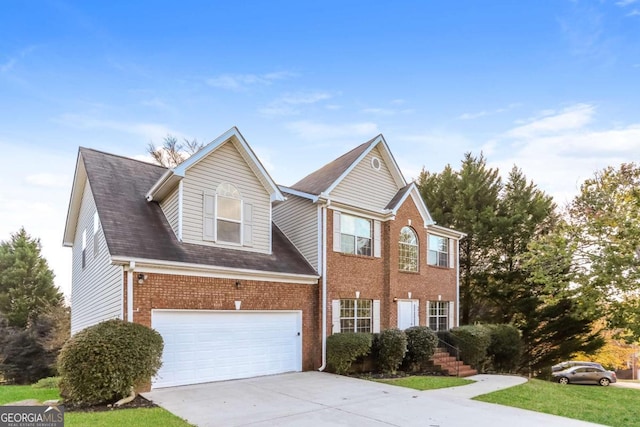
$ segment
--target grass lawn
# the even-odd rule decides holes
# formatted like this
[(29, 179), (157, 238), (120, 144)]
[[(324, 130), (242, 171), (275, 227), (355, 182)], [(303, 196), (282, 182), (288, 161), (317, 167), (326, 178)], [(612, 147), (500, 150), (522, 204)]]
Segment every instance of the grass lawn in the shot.
[[(190, 424), (161, 408), (145, 408), (127, 409), (99, 412), (65, 412), (65, 426), (70, 427), (78, 426), (107, 427), (121, 426), (154, 427), (158, 426), (167, 427), (190, 427)], [(55, 399), (61, 399), (57, 388), (39, 389), (28, 386), (15, 386), (0, 386), (0, 405), (28, 399), (36, 399), (40, 401)]]
[(61, 399), (57, 389), (37, 389), (28, 385), (24, 386), (10, 385), (12, 386), (0, 386), (0, 406), (8, 403), (30, 399), (36, 399), (41, 402), (46, 400)]
[(474, 398), (476, 400), (521, 408), (556, 415), (617, 427), (640, 427), (640, 411), (637, 406), (640, 399), (640, 391), (635, 389), (581, 385), (570, 385), (564, 386), (549, 381), (531, 380), (527, 383)]
[(466, 385), (474, 382), (474, 381), (456, 377), (434, 376), (412, 376), (408, 377), (391, 379), (375, 379), (375, 381), (400, 386), (420, 390), (427, 390), (436, 389)]

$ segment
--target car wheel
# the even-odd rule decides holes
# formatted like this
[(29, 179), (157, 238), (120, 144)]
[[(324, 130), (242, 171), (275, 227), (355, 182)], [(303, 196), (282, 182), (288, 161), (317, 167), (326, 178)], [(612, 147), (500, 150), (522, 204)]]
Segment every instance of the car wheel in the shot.
[(610, 380), (607, 378), (602, 378), (599, 380), (599, 384), (602, 386), (608, 386), (610, 384)]
[(564, 385), (568, 384), (569, 383), (569, 379), (565, 377), (561, 377), (558, 379), (558, 383)]

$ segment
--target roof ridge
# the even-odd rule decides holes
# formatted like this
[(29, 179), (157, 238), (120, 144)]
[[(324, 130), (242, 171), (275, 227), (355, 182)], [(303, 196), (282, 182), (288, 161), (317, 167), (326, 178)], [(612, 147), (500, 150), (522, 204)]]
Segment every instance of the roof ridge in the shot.
[(110, 153), (105, 151), (87, 147), (81, 146), (79, 148), (80, 152), (84, 150), (119, 158), (126, 160), (138, 162), (143, 164), (157, 167), (163, 169), (168, 170), (169, 168), (150, 162), (126, 156)]

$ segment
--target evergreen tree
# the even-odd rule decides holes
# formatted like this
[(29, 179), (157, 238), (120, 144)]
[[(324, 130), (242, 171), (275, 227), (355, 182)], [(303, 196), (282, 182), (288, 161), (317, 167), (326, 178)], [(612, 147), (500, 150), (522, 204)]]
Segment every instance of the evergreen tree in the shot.
[(47, 262), (41, 255), (41, 247), (39, 239), (31, 238), (22, 227), (18, 232), (12, 235), (10, 240), (0, 243), (0, 314), (6, 318), (9, 326), (24, 328), (42, 313), (53, 307), (63, 305), (63, 296), (53, 282), (54, 275)]

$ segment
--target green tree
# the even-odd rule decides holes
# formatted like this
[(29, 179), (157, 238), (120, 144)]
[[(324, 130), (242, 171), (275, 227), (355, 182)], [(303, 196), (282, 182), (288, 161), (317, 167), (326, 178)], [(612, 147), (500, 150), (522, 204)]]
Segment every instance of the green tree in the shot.
[(574, 258), (575, 281), (579, 286), (581, 297), (589, 301), (594, 309), (600, 309), (602, 315), (607, 317), (611, 327), (625, 329), (631, 332), (631, 339), (640, 339), (640, 306), (639, 302), (640, 292), (640, 167), (633, 163), (621, 165), (618, 169), (609, 167), (597, 172), (581, 186), (580, 194), (571, 203), (568, 211), (569, 235), (576, 247)]
[(460, 171), (455, 172), (448, 165), (441, 174), (433, 174), (423, 170), (418, 180), (418, 186), (434, 220), (440, 225), (447, 227), (453, 227), (468, 234), (460, 243), (460, 280), (461, 324), (469, 324), (481, 317), (486, 307), (484, 295), (490, 264), (488, 253), (493, 250), (496, 230), (496, 218), (502, 185), (498, 170), (487, 167), (486, 160), (482, 154), (478, 158), (467, 152), (462, 162)]
[(169, 168), (172, 168), (178, 165), (203, 147), (203, 144), (194, 139), (191, 141), (185, 138), (183, 143), (180, 143), (175, 136), (168, 134), (164, 139), (161, 147), (156, 147), (155, 144), (151, 143), (147, 146), (147, 151), (159, 165)]
[(8, 325), (20, 328), (25, 328), (41, 314), (47, 312), (50, 308), (62, 305), (64, 297), (53, 283), (54, 275), (47, 262), (42, 256), (40, 241), (29, 236), (22, 227), (17, 233), (11, 235), (11, 240), (0, 243), (0, 313), (7, 319)]

